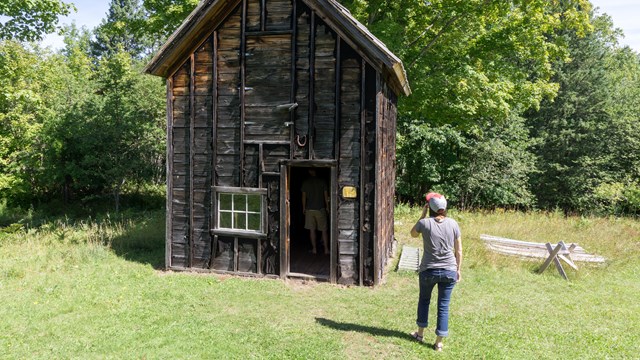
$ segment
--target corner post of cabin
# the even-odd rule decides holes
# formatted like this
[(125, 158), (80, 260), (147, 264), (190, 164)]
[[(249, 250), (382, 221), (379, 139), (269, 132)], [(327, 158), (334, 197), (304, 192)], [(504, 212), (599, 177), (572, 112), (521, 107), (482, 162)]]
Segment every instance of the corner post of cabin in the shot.
[(365, 146), (366, 142), (366, 101), (365, 97), (366, 91), (366, 62), (364, 58), (361, 58), (360, 110), (360, 161), (359, 174), (360, 178), (359, 187), (359, 238), (358, 242), (359, 248), (358, 254), (359, 278), (358, 280), (361, 287), (363, 285), (364, 265), (364, 222), (365, 214), (364, 210), (365, 206), (365, 168), (366, 150)]
[(244, 186), (245, 154), (245, 109), (246, 69), (246, 36), (247, 0), (242, 0), (241, 34), (240, 45), (240, 80), (241, 82), (239, 91), (240, 97), (240, 145), (239, 154), (240, 158), (239, 183), (240, 187)]
[[(293, 104), (297, 103), (296, 90), (297, 79), (296, 75), (297, 45), (297, 1), (293, 0), (292, 3), (291, 37), (291, 70), (290, 77), (291, 81), (290, 96), (290, 103)], [(293, 159), (295, 152), (296, 122), (297, 105), (294, 109), (289, 111), (290, 118), (289, 121), (293, 124), (290, 132), (289, 159)]]
[(172, 245), (173, 211), (173, 127), (173, 103), (174, 99), (173, 92), (173, 80), (171, 76), (166, 79), (166, 90), (167, 94), (166, 107), (166, 117), (167, 121), (166, 128), (167, 143), (166, 164), (166, 187), (167, 191), (166, 200), (166, 223), (165, 246), (165, 270), (171, 268)]
[(308, 158), (313, 159), (315, 136), (315, 118), (314, 120), (315, 112), (315, 59), (316, 25), (316, 16), (315, 11), (311, 11), (310, 40), (309, 63), (309, 96), (308, 101), (309, 110), (308, 123), (309, 121), (308, 130)]
[(330, 239), (330, 264), (329, 279), (330, 283), (335, 284), (337, 281), (337, 262), (338, 240), (338, 233), (339, 235), (337, 218), (338, 189), (337, 164), (331, 167), (331, 184), (330, 223), (331, 234)]
[(288, 255), (288, 241), (287, 218), (289, 215), (289, 209), (286, 191), (288, 184), (288, 166), (285, 164), (281, 164), (280, 167), (280, 222), (280, 255), (280, 279), (286, 279), (289, 270)]
[(214, 190), (217, 181), (216, 177), (217, 147), (215, 144), (215, 140), (217, 137), (217, 129), (218, 121), (217, 117), (218, 111), (218, 58), (217, 54), (218, 48), (218, 32), (216, 29), (212, 34), (212, 63), (211, 68), (213, 81), (211, 90), (212, 96), (212, 130), (211, 128), (212, 135), (211, 149), (212, 154), (210, 167), (211, 175), (211, 182), (210, 187), (211, 195), (209, 233), (210, 233), (211, 249), (209, 265), (209, 269), (213, 269), (213, 262), (215, 254), (215, 248), (217, 244), (217, 237), (213, 235), (213, 230), (217, 225), (217, 196)]
[[(388, 216), (382, 212), (387, 209), (381, 205), (385, 203), (386, 187), (380, 190), (375, 192), (373, 226), (373, 258), (374, 268), (373, 275), (374, 285), (378, 285), (380, 281), (381, 264), (380, 260), (380, 250), (381, 246), (386, 247), (386, 231), (381, 230), (390, 224), (387, 223)], [(379, 185), (385, 183), (386, 181), (383, 171), (386, 171), (386, 162), (383, 162), (386, 152), (382, 145), (382, 140), (385, 135), (383, 132), (384, 113), (380, 108), (383, 103), (382, 94), (381, 76), (379, 71), (376, 71), (376, 84), (375, 115), (374, 113), (376, 143), (375, 146), (375, 183)], [(382, 244), (378, 243), (382, 240)]]
[(194, 248), (194, 179), (195, 143), (195, 53), (190, 53), (189, 94), (189, 229), (188, 231), (189, 241), (188, 262), (189, 268), (193, 268)]

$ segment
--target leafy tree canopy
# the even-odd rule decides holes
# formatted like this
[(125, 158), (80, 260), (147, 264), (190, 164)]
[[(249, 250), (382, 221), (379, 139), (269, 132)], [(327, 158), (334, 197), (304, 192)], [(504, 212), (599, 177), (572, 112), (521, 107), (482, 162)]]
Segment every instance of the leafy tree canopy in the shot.
[(56, 30), (59, 17), (68, 15), (71, 11), (77, 9), (72, 5), (59, 0), (2, 0), (0, 3), (0, 39), (11, 39), (19, 41), (37, 41), (42, 39), (43, 35), (50, 33)]
[(160, 37), (160, 42), (162, 42), (172, 34), (188, 15), (198, 4), (199, 0), (144, 0), (143, 4), (148, 16), (147, 25), (147, 33)]
[(541, 99), (554, 97), (558, 86), (551, 81), (553, 61), (569, 58), (564, 39), (556, 35), (561, 29), (571, 29), (581, 34), (590, 31), (589, 12), (591, 6), (588, 0), (464, 0), (435, 0), (425, 1), (403, 0), (346, 0), (345, 5), (396, 53), (403, 59), (413, 91), (412, 96), (404, 99), (401, 107), (409, 119), (418, 119), (434, 124), (455, 124), (464, 125), (481, 122), (502, 121), (527, 109), (538, 107)]

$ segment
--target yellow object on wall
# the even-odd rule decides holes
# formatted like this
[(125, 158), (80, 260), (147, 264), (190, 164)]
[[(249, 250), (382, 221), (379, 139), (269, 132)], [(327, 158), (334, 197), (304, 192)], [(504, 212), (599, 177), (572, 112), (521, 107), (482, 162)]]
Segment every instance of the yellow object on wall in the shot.
[(357, 197), (357, 190), (355, 187), (351, 186), (344, 186), (342, 190), (342, 197), (346, 199), (353, 199)]

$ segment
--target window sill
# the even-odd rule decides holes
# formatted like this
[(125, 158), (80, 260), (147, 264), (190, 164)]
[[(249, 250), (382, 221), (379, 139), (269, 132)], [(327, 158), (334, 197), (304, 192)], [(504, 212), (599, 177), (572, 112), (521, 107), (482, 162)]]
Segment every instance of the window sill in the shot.
[(259, 232), (245, 231), (238, 230), (216, 229), (211, 229), (211, 234), (214, 235), (230, 236), (234, 237), (253, 238), (266, 238), (267, 234)]

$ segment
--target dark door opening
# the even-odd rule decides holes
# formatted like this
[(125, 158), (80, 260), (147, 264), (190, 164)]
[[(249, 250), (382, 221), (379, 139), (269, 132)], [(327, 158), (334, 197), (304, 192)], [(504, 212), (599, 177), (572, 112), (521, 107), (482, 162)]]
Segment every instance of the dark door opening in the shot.
[[(305, 180), (311, 177), (309, 170), (314, 169), (317, 177), (325, 183), (331, 202), (331, 169), (326, 167), (291, 167), (290, 172), (290, 191), (289, 195), (290, 217), (290, 227), (289, 231), (290, 239), (290, 250), (289, 269), (290, 275), (304, 275), (321, 279), (329, 279), (330, 273), (330, 255), (325, 253), (324, 249), (322, 232), (316, 229), (316, 254), (312, 254), (311, 231), (305, 228), (305, 216), (303, 212), (302, 201), (302, 186)], [(330, 213), (331, 205), (329, 201), (329, 210), (325, 212), (326, 218), (326, 234), (327, 246), (330, 250), (331, 242), (331, 218), (332, 214)]]

